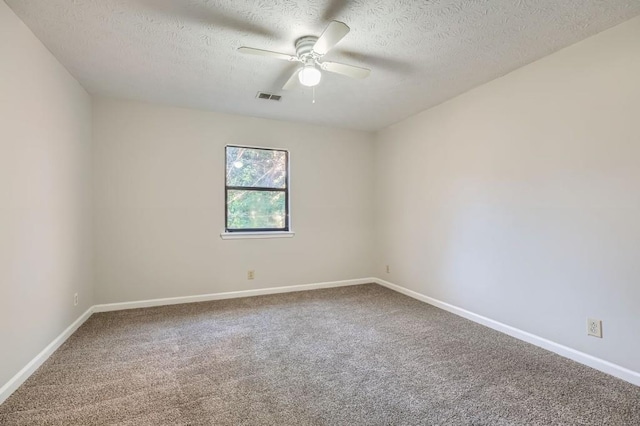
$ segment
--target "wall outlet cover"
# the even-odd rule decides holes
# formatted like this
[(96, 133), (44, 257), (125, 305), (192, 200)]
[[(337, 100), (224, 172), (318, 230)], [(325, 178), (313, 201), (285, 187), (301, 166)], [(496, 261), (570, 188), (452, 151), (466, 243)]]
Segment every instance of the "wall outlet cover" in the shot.
[(587, 320), (587, 332), (589, 336), (598, 337), (598, 338), (602, 338), (602, 321), (597, 319), (589, 318)]

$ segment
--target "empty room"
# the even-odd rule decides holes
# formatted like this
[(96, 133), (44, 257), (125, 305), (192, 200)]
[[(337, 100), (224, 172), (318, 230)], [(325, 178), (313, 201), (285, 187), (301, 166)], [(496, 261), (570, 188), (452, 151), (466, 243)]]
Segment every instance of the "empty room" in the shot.
[(0, 425), (640, 425), (640, 2), (636, 0), (277, 0), (0, 0)]

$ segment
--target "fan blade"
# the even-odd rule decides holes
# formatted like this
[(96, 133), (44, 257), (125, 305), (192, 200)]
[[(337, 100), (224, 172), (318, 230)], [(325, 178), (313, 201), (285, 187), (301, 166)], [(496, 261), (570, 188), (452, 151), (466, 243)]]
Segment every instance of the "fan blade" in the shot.
[(291, 90), (298, 86), (299, 82), (298, 75), (300, 71), (300, 68), (297, 68), (293, 73), (291, 76), (284, 85), (282, 89), (285, 90)]
[(188, 22), (191, 24), (206, 25), (208, 27), (213, 27), (248, 33), (270, 38), (277, 38), (278, 34), (270, 29), (254, 23), (250, 22), (240, 17), (225, 13), (218, 7), (209, 6), (206, 2), (191, 2), (171, 0), (131, 0), (130, 3), (138, 3), (148, 10), (153, 11), (160, 14), (160, 18), (172, 22), (177, 19)]
[(336, 62), (323, 62), (320, 64), (322, 69), (331, 72), (344, 75), (350, 77), (354, 78), (363, 79), (369, 76), (371, 71), (370, 69), (340, 63)]
[(372, 65), (376, 70), (380, 69), (400, 73), (408, 74), (414, 71), (414, 65), (406, 61), (390, 57), (387, 55), (381, 55), (365, 54), (360, 52), (356, 52), (348, 50), (341, 49), (335, 52), (337, 56), (369, 65)]
[(241, 47), (236, 50), (242, 53), (270, 57), (283, 60), (290, 61), (298, 61), (299, 59), (294, 56), (282, 53), (265, 50), (252, 48), (248, 47)]
[(338, 43), (351, 29), (344, 23), (337, 21), (331, 21), (313, 47), (313, 51), (320, 55), (324, 55)]
[(326, 21), (336, 18), (347, 6), (350, 0), (331, 0), (328, 6), (323, 15), (323, 20)]

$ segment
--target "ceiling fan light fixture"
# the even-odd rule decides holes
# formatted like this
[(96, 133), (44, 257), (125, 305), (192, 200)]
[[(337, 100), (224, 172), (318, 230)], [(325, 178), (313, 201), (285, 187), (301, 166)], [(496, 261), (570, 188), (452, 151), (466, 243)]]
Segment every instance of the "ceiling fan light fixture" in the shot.
[(298, 74), (299, 81), (302, 85), (310, 87), (318, 85), (321, 79), (322, 75), (320, 70), (315, 67), (312, 63), (311, 65), (306, 65), (302, 68)]
[[(242, 53), (270, 57), (291, 62), (297, 62), (302, 63), (302, 68), (296, 67), (282, 88), (282, 90), (292, 90), (300, 86), (313, 87), (320, 83), (323, 71), (353, 78), (362, 79), (368, 77), (371, 71), (369, 69), (337, 62), (325, 61), (321, 58), (332, 49), (349, 33), (350, 29), (345, 23), (337, 21), (331, 21), (319, 37), (308, 35), (298, 38), (295, 42), (295, 55), (242, 46), (237, 49)], [(258, 98), (265, 99), (261, 94)]]

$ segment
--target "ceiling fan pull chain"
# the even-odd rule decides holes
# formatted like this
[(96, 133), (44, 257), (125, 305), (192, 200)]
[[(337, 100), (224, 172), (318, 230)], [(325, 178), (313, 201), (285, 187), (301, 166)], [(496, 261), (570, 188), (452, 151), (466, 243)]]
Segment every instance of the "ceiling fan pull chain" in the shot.
[(313, 92), (312, 98), (313, 96), (312, 100), (312, 102), (314, 105), (316, 101), (315, 100), (315, 86), (313, 86), (312, 89), (312, 94)]

